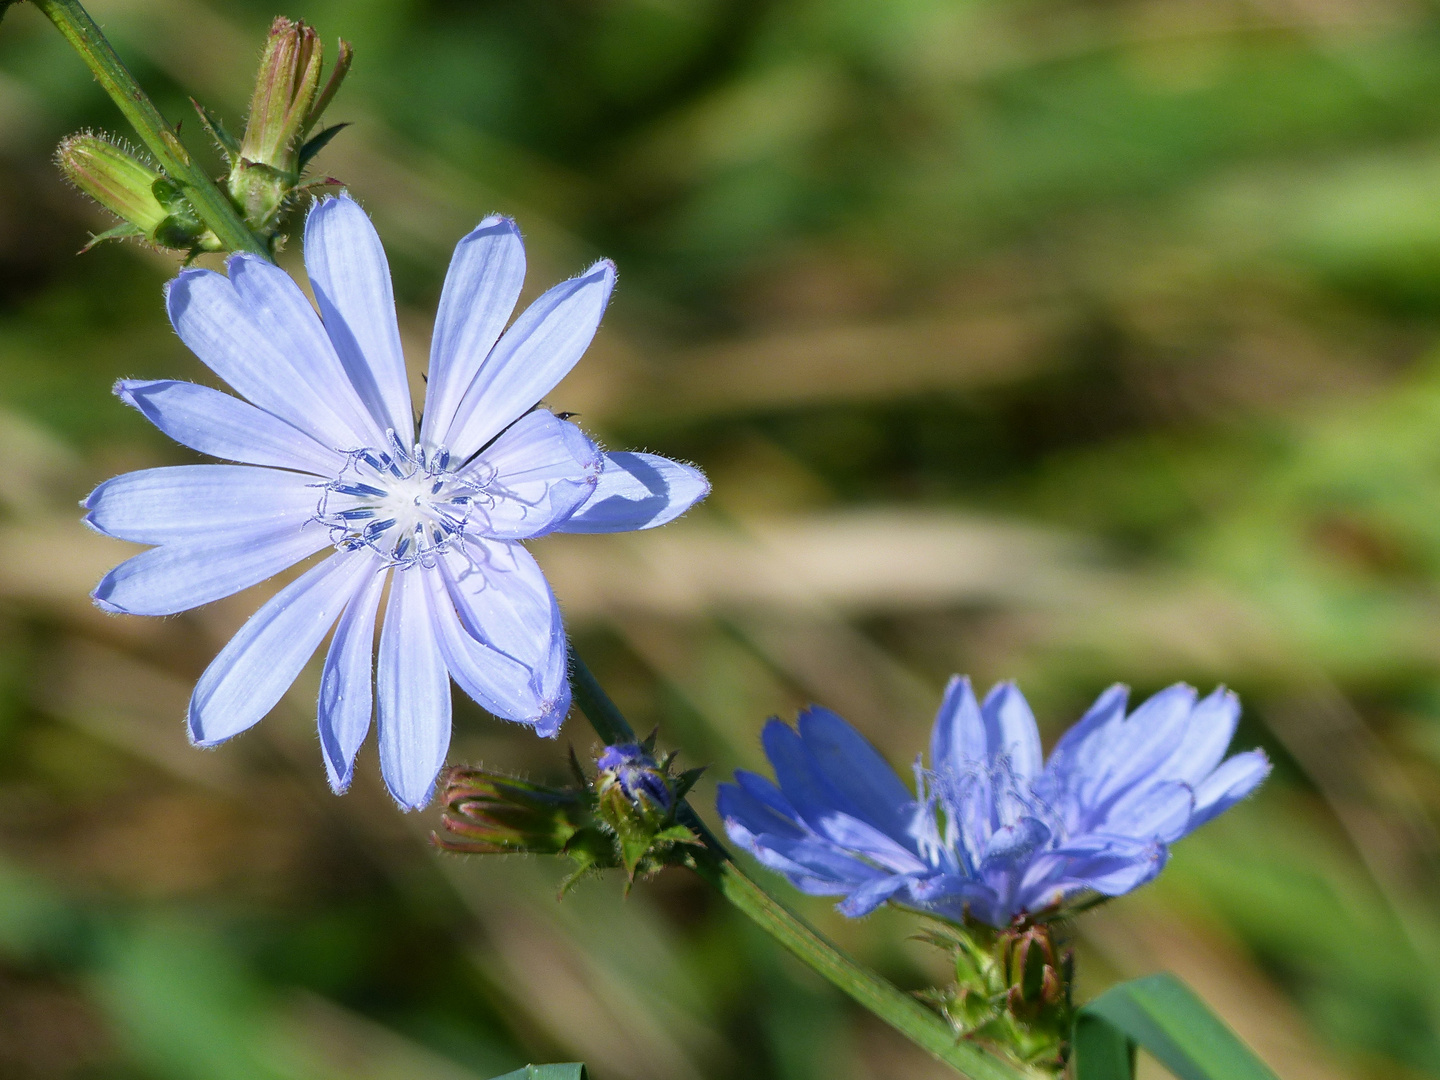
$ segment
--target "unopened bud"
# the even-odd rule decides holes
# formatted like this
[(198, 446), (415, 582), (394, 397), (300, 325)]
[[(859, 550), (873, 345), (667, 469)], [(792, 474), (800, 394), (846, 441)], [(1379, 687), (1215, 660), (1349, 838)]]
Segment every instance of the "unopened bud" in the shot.
[(600, 773), (596, 781), (598, 793), (602, 794), (612, 785), (618, 785), (625, 796), (633, 802), (646, 802), (663, 813), (668, 812), (674, 802), (668, 779), (653, 755), (640, 743), (607, 746), (596, 761)]
[(159, 171), (139, 160), (124, 148), (95, 135), (77, 133), (60, 142), (56, 157), (57, 163), (69, 181), (112, 213), (133, 225), (143, 234), (148, 235), (168, 214), (154, 194), (151, 186), (161, 177)]
[(315, 31), (304, 23), (277, 16), (271, 27), (258, 72), (247, 125), (241, 147), (241, 156), (252, 163), (266, 165), (285, 172), (294, 171), (294, 146), (306, 123), (311, 105), (318, 91), (323, 52)]
[(695, 852), (705, 846), (690, 828), (675, 821), (675, 807), (703, 770), (697, 768), (674, 776), (669, 769), (673, 753), (658, 761), (653, 756), (654, 736), (644, 742), (608, 747), (600, 757), (600, 773), (591, 779), (572, 752), (570, 761), (577, 785), (558, 789), (478, 768), (450, 767), (442, 771), (439, 782), (443, 801), (442, 829), (432, 837), (438, 846), (457, 852), (476, 854), (511, 853), (564, 854), (578, 866), (562, 885), (562, 893), (585, 873), (622, 867), (630, 883), (670, 865), (694, 865)]
[(333, 98), (350, 67), (352, 49), (342, 40), (337, 60), (324, 87), (320, 82), (324, 49), (312, 26), (278, 16), (272, 24), (256, 79), (247, 126), (238, 146), (209, 111), (197, 106), (206, 125), (230, 158), (229, 191), (252, 226), (263, 231), (272, 226), (287, 198), (299, 185), (302, 172), (316, 153), (339, 129), (326, 129), (304, 141)]
[(1053, 925), (1020, 920), (999, 932), (981, 923), (936, 923), (920, 938), (950, 952), (954, 960), (956, 980), (951, 986), (929, 992), (926, 996), (940, 1007), (959, 1035), (985, 1044), (1022, 1067), (1027, 1076), (1059, 1078), (1064, 1072), (1074, 1015), (1071, 996), (1073, 953), (1060, 948)]
[(126, 223), (95, 239), (141, 237), (158, 246), (187, 250), (198, 248), (212, 249), (214, 236), (201, 224), (177, 186), (158, 171), (121, 146), (93, 134), (75, 134), (62, 141), (55, 156), (59, 167), (73, 184)]
[(691, 830), (675, 822), (676, 806), (704, 770), (696, 769), (673, 775), (670, 768), (675, 756), (673, 752), (658, 760), (654, 756), (655, 734), (641, 742), (607, 746), (596, 761), (599, 771), (593, 783), (599, 816), (615, 833), (621, 864), (632, 879), (647, 867), (661, 865), (678, 851), (683, 856), (684, 846), (699, 843)]
[(564, 852), (576, 833), (584, 827), (588, 814), (582, 793), (569, 789), (553, 788), (477, 768), (451, 767), (439, 777), (444, 809), (442, 820), (444, 835), (436, 835), (436, 844), (452, 850), (474, 853), (522, 852), (552, 854)]

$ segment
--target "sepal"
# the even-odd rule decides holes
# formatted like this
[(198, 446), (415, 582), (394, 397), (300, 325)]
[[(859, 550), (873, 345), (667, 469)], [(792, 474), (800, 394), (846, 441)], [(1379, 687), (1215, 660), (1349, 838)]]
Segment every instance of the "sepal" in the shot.
[(234, 162), (241, 154), (241, 143), (225, 126), (219, 115), (192, 97), (190, 101), (200, 118), (202, 125), (224, 155), (228, 162)]
[(1019, 920), (1001, 932), (974, 921), (962, 926), (937, 921), (918, 938), (950, 953), (956, 980), (948, 986), (928, 991), (923, 995), (943, 1013), (959, 1035), (981, 1043), (1041, 1076), (1061, 1076), (1068, 1058), (1075, 1012), (1071, 994), (1074, 969), (1073, 953), (1058, 940), (1056, 924)]

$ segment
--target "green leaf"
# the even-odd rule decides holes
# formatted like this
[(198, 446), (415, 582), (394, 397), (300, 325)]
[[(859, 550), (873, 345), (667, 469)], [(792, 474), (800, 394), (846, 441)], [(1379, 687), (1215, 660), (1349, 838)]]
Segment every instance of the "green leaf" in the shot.
[(1277, 1080), (1274, 1073), (1187, 987), (1171, 974), (1159, 974), (1117, 985), (1081, 1009), (1076, 1021), (1074, 1047), (1076, 1080), (1132, 1080), (1134, 1047), (1143, 1048), (1180, 1080)]
[(586, 1080), (587, 1074), (584, 1065), (580, 1063), (564, 1063), (566, 1064), (528, 1065), (521, 1069), (493, 1078), (493, 1080)]
[(299, 152), (297, 160), (297, 172), (302, 174), (316, 155), (342, 130), (349, 125), (347, 121), (333, 125), (322, 130), (304, 143)]
[(1082, 1012), (1077, 1018), (1074, 1031), (1072, 1053), (1075, 1063), (1076, 1080), (1133, 1080), (1135, 1060), (1135, 1045), (1125, 1033), (1099, 1017)]

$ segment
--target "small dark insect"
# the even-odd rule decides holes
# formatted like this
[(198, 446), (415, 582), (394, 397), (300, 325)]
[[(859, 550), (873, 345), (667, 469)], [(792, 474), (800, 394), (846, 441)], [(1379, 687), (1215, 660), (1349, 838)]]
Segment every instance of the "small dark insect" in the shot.
[(555, 414), (558, 419), (563, 420), (567, 420), (573, 417), (580, 415), (578, 412), (573, 412), (563, 411)]

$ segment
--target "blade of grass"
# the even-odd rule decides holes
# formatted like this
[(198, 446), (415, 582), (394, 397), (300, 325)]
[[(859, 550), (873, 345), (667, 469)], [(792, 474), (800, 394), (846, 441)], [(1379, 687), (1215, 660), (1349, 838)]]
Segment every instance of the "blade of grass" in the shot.
[(1075, 1029), (1076, 1080), (1128, 1080), (1133, 1074), (1133, 1046), (1143, 1048), (1180, 1080), (1277, 1080), (1274, 1073), (1187, 987), (1174, 976), (1162, 973), (1120, 984), (1081, 1008)]

